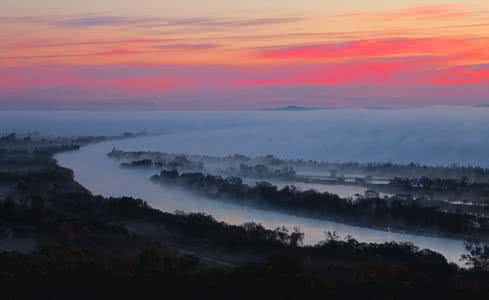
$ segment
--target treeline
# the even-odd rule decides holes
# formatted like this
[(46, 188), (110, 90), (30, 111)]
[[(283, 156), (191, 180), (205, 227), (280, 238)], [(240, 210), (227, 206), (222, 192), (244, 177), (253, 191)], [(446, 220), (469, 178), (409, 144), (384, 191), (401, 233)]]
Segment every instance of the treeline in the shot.
[(433, 269), (416, 269), (400, 265), (379, 263), (373, 264), (344, 264), (311, 266), (307, 260), (285, 255), (275, 255), (268, 258), (263, 262), (228, 268), (198, 268), (199, 261), (190, 257), (173, 255), (157, 247), (149, 247), (133, 257), (107, 253), (97, 253), (82, 251), (76, 248), (63, 248), (40, 251), (32, 254), (4, 253), (0, 254), (0, 283), (2, 287), (2, 297), (10, 299), (142, 299), (159, 297), (170, 299), (351, 299), (414, 299), (440, 298), (447, 299), (486, 299), (489, 294), (489, 278), (484, 275), (464, 271)]
[(250, 165), (242, 163), (238, 168), (232, 168), (232, 167), (216, 171), (220, 174), (228, 176), (235, 176), (244, 178), (267, 179), (272, 179), (292, 180), (296, 178), (296, 171), (292, 168), (288, 167), (276, 168), (267, 167), (269, 166), (262, 164)]
[[(465, 177), (470, 181), (475, 182), (489, 182), (489, 168), (468, 165), (466, 166), (455, 164), (447, 166), (426, 165), (414, 162), (408, 163), (374, 162), (365, 163), (355, 162), (332, 162), (313, 160), (306, 160), (302, 159), (288, 160), (278, 158), (272, 155), (268, 155), (264, 157), (264, 161), (276, 166), (287, 166), (299, 168), (309, 168), (332, 171), (338, 175), (353, 174), (361, 174), (369, 176), (390, 177), (398, 177), (417, 178), (422, 177), (452, 179), (459, 179)], [(252, 159), (245, 156), (242, 156), (247, 159)]]
[(129, 163), (121, 163), (121, 165), (120, 166), (124, 168), (149, 168), (154, 167), (154, 164), (152, 160), (148, 159), (143, 159), (145, 160), (141, 160), (133, 161)]
[(262, 207), (271, 207), (292, 213), (305, 214), (309, 216), (321, 218), (338, 218), (363, 225), (385, 228), (389, 227), (407, 230), (432, 231), (468, 236), (475, 235), (487, 235), (489, 231), (489, 220), (480, 217), (444, 212), (436, 208), (419, 207), (415, 202), (398, 200), (396, 197), (384, 198), (363, 199), (359, 201), (352, 201), (327, 192), (321, 193), (313, 190), (299, 191), (293, 186), (286, 186), (282, 190), (267, 182), (258, 183), (252, 187), (242, 183), (242, 179), (235, 177), (223, 178), (219, 176), (207, 175), (200, 173), (188, 173), (180, 174), (176, 171), (163, 171), (158, 175), (153, 176), (150, 180), (157, 182), (181, 185), (192, 189), (210, 197), (224, 199), (234, 199), (245, 204)]
[[(425, 165), (412, 162), (407, 164), (375, 162), (368, 163), (352, 162), (338, 162), (338, 163), (314, 160), (294, 159), (289, 160), (279, 158), (273, 155), (251, 157), (240, 154), (235, 154), (221, 157), (202, 155), (193, 155), (173, 154), (158, 152), (146, 152), (142, 151), (134, 152), (128, 152), (116, 149), (114, 149), (107, 155), (119, 159), (130, 159), (135, 160), (152, 159), (155, 161), (160, 161), (171, 160), (177, 157), (186, 158), (191, 161), (200, 162), (207, 164), (226, 165), (230, 168), (235, 168), (242, 164), (250, 166), (263, 166), (268, 167), (274, 170), (308, 170), (325, 171), (340, 177), (353, 174), (361, 174), (368, 177), (395, 178), (393, 177), (408, 178), (418, 178), (422, 177), (460, 180), (464, 178), (469, 182), (489, 183), (489, 168), (485, 168), (476, 166), (464, 166), (455, 164), (448, 166), (439, 166)], [(256, 173), (260, 174), (261, 170), (244, 170), (250, 173)], [(177, 166), (172, 169), (182, 169)], [(224, 171), (223, 174), (233, 176), (233, 174), (226, 174)], [(289, 176), (295, 174), (290, 173)]]
[(41, 155), (50, 156), (57, 153), (71, 151), (79, 150), (80, 146), (76, 144), (62, 144), (60, 145), (45, 145), (37, 147), (33, 147), (32, 149), (0, 149), (0, 155), (9, 156), (24, 155), (28, 155), (32, 153), (37, 155)]
[(359, 173), (371, 176), (378, 176), (383, 177), (387, 176), (394, 177), (417, 178), (424, 177), (450, 179), (460, 179), (465, 177), (471, 182), (489, 182), (489, 169), (476, 166), (463, 166), (454, 164), (450, 166), (434, 166), (421, 164), (412, 162), (408, 164), (386, 163), (376, 162), (366, 163), (350, 162), (340, 163), (312, 162), (312, 164), (318, 166), (337, 171), (339, 174), (344, 173)]
[(37, 149), (34, 150), (35, 153), (40, 154), (52, 155), (58, 153), (62, 152), (75, 151), (80, 149), (80, 146), (76, 144), (65, 144), (63, 145), (41, 147)]
[(399, 177), (418, 178), (423, 176), (433, 178), (459, 179), (465, 177), (470, 181), (476, 181), (489, 182), (489, 168), (486, 168), (478, 166), (453, 164), (448, 166), (427, 165), (413, 162), (407, 163), (377, 162), (362, 163), (360, 162), (331, 162), (314, 160), (296, 159), (290, 160), (278, 158), (273, 155), (262, 156), (253, 158), (238, 154), (231, 156), (225, 157), (225, 159), (234, 159), (238, 161), (246, 162), (252, 160), (258, 160), (270, 165), (279, 167), (281, 166), (303, 168), (309, 168), (333, 171), (339, 175), (344, 174), (363, 174), (369, 176), (377, 176), (384, 177), (388, 175), (394, 177)]
[(470, 183), (466, 177), (459, 179), (427, 178), (429, 177), (413, 178), (402, 178), (396, 177), (389, 183), (406, 191), (414, 192), (418, 191), (427, 193), (434, 192), (448, 192), (452, 193), (463, 192), (469, 192), (483, 194), (489, 197), (489, 183)]
[(107, 154), (108, 157), (123, 160), (138, 158), (129, 162), (125, 162), (121, 163), (121, 167), (126, 168), (154, 168), (175, 170), (196, 171), (202, 171), (204, 168), (204, 163), (201, 161), (196, 161), (188, 159), (186, 155), (179, 155), (161, 154), (150, 152), (125, 152), (115, 149)]

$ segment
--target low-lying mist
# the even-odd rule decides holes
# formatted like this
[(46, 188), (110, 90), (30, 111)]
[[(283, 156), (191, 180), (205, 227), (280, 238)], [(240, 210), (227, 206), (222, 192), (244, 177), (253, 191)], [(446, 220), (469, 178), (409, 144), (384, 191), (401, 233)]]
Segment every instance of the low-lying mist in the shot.
[(211, 154), (221, 156), (236, 153), (255, 155), (273, 154), (282, 158), (299, 158), (317, 160), (370, 162), (374, 161), (407, 163), (412, 161), (425, 164), (444, 165), (454, 164), (489, 166), (489, 109), (464, 107), (434, 107), (430, 108), (394, 110), (375, 110), (361, 109), (298, 111), (186, 112), (0, 112), (0, 128), (6, 132), (15, 131), (22, 133), (36, 130), (45, 135), (115, 135), (127, 131), (146, 131), (151, 134), (165, 134), (160, 137), (141, 138), (138, 142), (126, 141), (124, 150), (149, 150), (180, 153)]

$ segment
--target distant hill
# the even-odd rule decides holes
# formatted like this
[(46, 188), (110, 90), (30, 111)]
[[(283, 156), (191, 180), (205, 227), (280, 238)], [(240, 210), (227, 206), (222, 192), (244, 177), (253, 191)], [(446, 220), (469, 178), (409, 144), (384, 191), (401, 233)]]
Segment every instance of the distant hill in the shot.
[(479, 105), (475, 105), (474, 107), (479, 108), (489, 108), (489, 104), (483, 104)]
[(288, 106), (272, 108), (264, 108), (263, 110), (282, 111), (304, 111), (317, 110), (321, 108), (317, 108), (301, 106), (290, 105)]
[(366, 106), (368, 107), (364, 107), (364, 109), (373, 110), (390, 110), (394, 109), (392, 107), (380, 106)]

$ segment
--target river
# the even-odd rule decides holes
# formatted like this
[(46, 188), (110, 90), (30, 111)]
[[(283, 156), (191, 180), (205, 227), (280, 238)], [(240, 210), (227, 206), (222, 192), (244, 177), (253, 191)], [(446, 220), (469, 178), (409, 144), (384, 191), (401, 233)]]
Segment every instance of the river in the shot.
[[(335, 231), (341, 236), (350, 235), (361, 241), (372, 242), (400, 241), (413, 243), (421, 248), (429, 248), (442, 254), (451, 262), (459, 263), (460, 255), (464, 253), (463, 241), (445, 238), (397, 233), (347, 225), (335, 222), (298, 217), (272, 211), (258, 209), (200, 198), (194, 194), (178, 188), (163, 187), (150, 182), (149, 177), (155, 174), (155, 170), (134, 170), (119, 168), (119, 161), (113, 160), (105, 155), (115, 147), (126, 151), (145, 150), (164, 151), (168, 148), (172, 151), (182, 146), (177, 144), (183, 138), (181, 134), (170, 134), (158, 136), (148, 136), (134, 139), (113, 141), (86, 146), (78, 151), (63, 153), (55, 156), (60, 165), (72, 169), (75, 174), (75, 179), (93, 193), (108, 197), (129, 196), (144, 199), (153, 207), (165, 211), (172, 212), (176, 210), (182, 210), (188, 212), (202, 212), (210, 214), (218, 220), (233, 224), (240, 224), (253, 221), (272, 229), (283, 225), (290, 229), (298, 225), (305, 234), (305, 244), (313, 244), (324, 239), (326, 231)], [(199, 153), (199, 149), (187, 148), (185, 152)], [(200, 142), (212, 142), (201, 137)], [(224, 153), (200, 153), (205, 154), (220, 155)]]

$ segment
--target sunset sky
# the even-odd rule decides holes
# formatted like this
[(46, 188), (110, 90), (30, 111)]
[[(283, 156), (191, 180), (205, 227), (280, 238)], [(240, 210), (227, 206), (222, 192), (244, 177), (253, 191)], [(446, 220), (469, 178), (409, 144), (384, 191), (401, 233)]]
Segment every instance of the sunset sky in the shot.
[(242, 1), (220, 0), (43, 0), (1, 0), (0, 8), (0, 109), (135, 109), (139, 110), (168, 109), (177, 110), (248, 109), (289, 105), (301, 105), (319, 107), (407, 107), (431, 105), (470, 105), (489, 104), (489, 1), (351, 0), (340, 1), (320, 0), (252, 0)]

